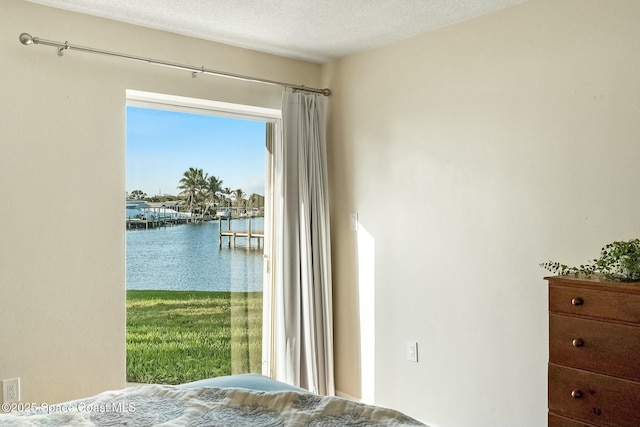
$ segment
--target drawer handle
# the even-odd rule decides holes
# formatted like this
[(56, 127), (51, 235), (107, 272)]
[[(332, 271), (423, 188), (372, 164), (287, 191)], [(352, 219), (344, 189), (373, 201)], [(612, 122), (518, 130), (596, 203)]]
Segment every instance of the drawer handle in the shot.
[(572, 340), (572, 345), (575, 347), (583, 347), (584, 345), (584, 340), (580, 338), (577, 338)]
[(576, 399), (579, 399), (583, 397), (583, 393), (581, 390), (577, 389), (571, 392), (571, 396)]
[(572, 305), (577, 306), (583, 305), (584, 301), (582, 298), (578, 297), (576, 298), (572, 298), (571, 303)]

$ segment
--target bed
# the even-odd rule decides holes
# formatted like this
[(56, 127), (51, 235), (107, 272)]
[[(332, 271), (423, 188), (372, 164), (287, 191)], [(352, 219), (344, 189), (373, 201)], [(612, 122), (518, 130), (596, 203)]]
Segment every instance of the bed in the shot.
[(414, 426), (423, 424), (395, 410), (367, 405), (336, 397), (319, 396), (297, 388), (254, 373), (209, 379), (175, 386), (163, 385), (139, 385), (121, 390), (109, 391), (87, 398), (56, 405), (40, 405), (36, 407), (15, 406), (18, 412), (0, 415), (0, 426), (209, 426)]

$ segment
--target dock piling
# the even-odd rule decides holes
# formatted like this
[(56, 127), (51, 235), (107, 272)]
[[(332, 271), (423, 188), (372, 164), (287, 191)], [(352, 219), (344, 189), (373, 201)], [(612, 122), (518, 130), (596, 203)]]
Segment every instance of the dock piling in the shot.
[(227, 219), (227, 230), (222, 230), (222, 219), (219, 217), (219, 247), (222, 248), (223, 237), (228, 237), (228, 248), (236, 247), (236, 239), (246, 237), (248, 240), (248, 249), (252, 249), (252, 239), (256, 239), (257, 243), (257, 247), (259, 250), (261, 246), (260, 239), (264, 239), (264, 232), (256, 232), (252, 230), (251, 217), (248, 217), (248, 224), (247, 230), (231, 230), (231, 218)]

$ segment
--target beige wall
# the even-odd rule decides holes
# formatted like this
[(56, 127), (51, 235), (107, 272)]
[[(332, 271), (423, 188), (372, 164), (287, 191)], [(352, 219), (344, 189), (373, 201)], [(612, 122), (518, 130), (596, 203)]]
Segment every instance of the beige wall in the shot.
[[(326, 65), (321, 76), (332, 89), (329, 154), (335, 282), (336, 378), (339, 391), (400, 409), (435, 426), (544, 426), (546, 406), (546, 289), (538, 263), (551, 258), (577, 264), (595, 256), (606, 241), (638, 237), (640, 130), (640, 4), (633, 0), (532, 0), (519, 6)], [(35, 36), (310, 85), (319, 85), (319, 66), (52, 9), (17, 0), (2, 0), (0, 18), (0, 195), (6, 217), (0, 223), (0, 379), (22, 377), (23, 401), (61, 401), (124, 385), (124, 233), (121, 222), (124, 187), (125, 89), (132, 89), (278, 108), (280, 89), (210, 77), (191, 79), (188, 73), (73, 52), (58, 59), (54, 48), (20, 46), (17, 35), (26, 31)], [(406, 340), (419, 341), (420, 362), (406, 362)], [(349, 232), (348, 212), (360, 213), (360, 231)], [(358, 307), (359, 298), (375, 300), (375, 305)]]
[(194, 79), (186, 72), (72, 51), (59, 58), (54, 47), (22, 46), (17, 36), (24, 31), (38, 37), (172, 61), (313, 86), (319, 84), (320, 66), (291, 60), (48, 8), (17, 0), (1, 0), (0, 7), (0, 193), (3, 219), (0, 223), (0, 379), (22, 377), (22, 401), (54, 403), (125, 385), (124, 227), (123, 223), (125, 184), (125, 89), (132, 89), (276, 108), (280, 105), (281, 88), (205, 76)]
[[(437, 427), (538, 427), (546, 424), (547, 298), (543, 270), (537, 264), (550, 259), (576, 264), (596, 257), (604, 243), (640, 236), (640, 24), (640, 2), (633, 0), (530, 0), (522, 5), (331, 63), (323, 68), (325, 83), (332, 88), (329, 153), (334, 265), (337, 385), (343, 392), (357, 396), (372, 394), (360, 384), (373, 370), (375, 403), (395, 407)], [(361, 292), (375, 297), (375, 321), (359, 325), (358, 299)], [(419, 364), (406, 361), (406, 341), (419, 341)], [(360, 232), (349, 232), (348, 213), (359, 212)], [(375, 368), (360, 365), (360, 340), (366, 342), (361, 357)], [(363, 307), (365, 317), (372, 315), (369, 308)]]

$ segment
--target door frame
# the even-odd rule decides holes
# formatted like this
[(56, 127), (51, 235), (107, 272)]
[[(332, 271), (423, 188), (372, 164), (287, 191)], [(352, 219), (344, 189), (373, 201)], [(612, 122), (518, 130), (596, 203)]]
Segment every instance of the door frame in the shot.
[(274, 256), (277, 256), (273, 230), (275, 218), (274, 191), (275, 174), (273, 153), (276, 147), (281, 144), (282, 113), (280, 109), (276, 109), (187, 97), (134, 90), (126, 90), (126, 106), (165, 110), (259, 121), (266, 122), (265, 149), (265, 201), (264, 226), (263, 305), (262, 362), (262, 375), (273, 377), (272, 366), (274, 348), (272, 344), (273, 331), (274, 265)]

